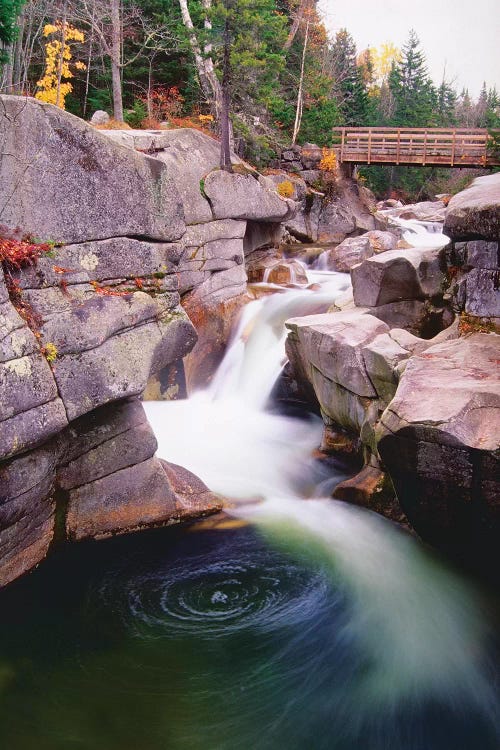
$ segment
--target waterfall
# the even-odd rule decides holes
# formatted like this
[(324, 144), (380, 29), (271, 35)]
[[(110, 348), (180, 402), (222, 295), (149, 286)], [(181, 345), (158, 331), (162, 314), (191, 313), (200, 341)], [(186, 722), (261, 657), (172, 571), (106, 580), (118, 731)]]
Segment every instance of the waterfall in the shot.
[[(316, 498), (312, 452), (319, 444), (322, 426), (320, 420), (306, 421), (265, 412), (265, 405), (284, 362), (285, 320), (327, 308), (350, 283), (346, 274), (309, 272), (309, 279), (320, 289), (290, 290), (249, 303), (244, 310), (225, 357), (210, 387), (184, 401), (143, 404), (158, 440), (160, 457), (186, 467), (202, 478), (211, 489), (233, 499), (240, 498), (248, 501), (230, 512), (264, 529), (276, 543), (304, 549), (311, 555), (321, 555), (350, 602), (350, 618), (345, 627), (345, 637), (355, 641), (368, 666), (355, 692), (363, 703), (352, 707), (359, 715), (410, 700), (424, 702), (433, 698), (455, 707), (475, 704), (499, 727), (485, 664), (489, 629), (472, 593), (459, 578), (436, 561), (411, 537), (402, 533), (391, 523), (370, 512), (327, 499)], [(399, 220), (413, 245), (443, 246), (448, 239), (432, 228), (431, 235), (421, 222)]]
[(330, 273), (319, 290), (293, 289), (251, 302), (244, 309), (229, 347), (210, 387), (183, 401), (143, 403), (158, 440), (160, 457), (191, 469), (213, 490), (230, 497), (245, 498), (266, 497), (272, 494), (295, 495), (311, 464), (310, 454), (320, 441), (322, 425), (320, 420), (310, 423), (266, 412), (264, 408), (285, 361), (284, 346), (286, 336), (285, 321), (292, 317), (326, 310), (349, 284), (348, 275)]
[(391, 217), (391, 221), (403, 229), (403, 239), (409, 244), (414, 247), (429, 248), (435, 248), (444, 247), (450, 242), (449, 237), (443, 234), (443, 224), (440, 222), (422, 221), (414, 219), (402, 219), (398, 217)]

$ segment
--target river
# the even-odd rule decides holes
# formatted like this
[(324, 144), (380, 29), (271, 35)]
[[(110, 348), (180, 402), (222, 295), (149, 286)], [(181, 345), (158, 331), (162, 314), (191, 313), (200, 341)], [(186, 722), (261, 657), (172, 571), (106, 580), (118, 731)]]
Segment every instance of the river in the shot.
[[(436, 558), (410, 535), (373, 513), (327, 499), (325, 487), (345, 477), (349, 469), (339, 460), (326, 468), (312, 456), (321, 436), (321, 420), (314, 414), (287, 416), (268, 408), (271, 392), (284, 362), (285, 319), (327, 306), (349, 285), (347, 275), (309, 272), (317, 290), (291, 289), (247, 304), (223, 361), (209, 389), (182, 401), (144, 404), (159, 442), (159, 456), (193, 470), (213, 490), (233, 499), (227, 521), (151, 531), (102, 543), (88, 542), (61, 549), (32, 574), (16, 582), (0, 595), (0, 745), (11, 750), (66, 750), (71, 747), (102, 750), (497, 750), (500, 741), (493, 604), (491, 596)], [(428, 241), (419, 227), (415, 243)]]

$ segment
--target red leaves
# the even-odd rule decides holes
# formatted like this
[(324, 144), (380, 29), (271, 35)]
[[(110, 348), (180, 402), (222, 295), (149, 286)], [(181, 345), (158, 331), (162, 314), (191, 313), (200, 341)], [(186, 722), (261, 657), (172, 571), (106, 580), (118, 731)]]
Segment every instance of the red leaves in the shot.
[(121, 297), (130, 296), (132, 292), (128, 291), (118, 291), (114, 290), (110, 287), (101, 287), (96, 281), (92, 281), (91, 284), (97, 294), (104, 296)]
[(29, 238), (21, 240), (0, 238), (0, 262), (5, 262), (8, 268), (17, 269), (24, 265), (34, 265), (38, 259), (45, 253), (51, 250), (50, 244), (36, 244), (30, 241)]
[(10, 299), (13, 305), (19, 314), (25, 321), (30, 329), (34, 332), (36, 337), (40, 337), (38, 330), (41, 326), (42, 320), (40, 315), (34, 312), (29, 303), (24, 300), (22, 294), (22, 290), (18, 281), (14, 279), (8, 274), (6, 277), (6, 284)]

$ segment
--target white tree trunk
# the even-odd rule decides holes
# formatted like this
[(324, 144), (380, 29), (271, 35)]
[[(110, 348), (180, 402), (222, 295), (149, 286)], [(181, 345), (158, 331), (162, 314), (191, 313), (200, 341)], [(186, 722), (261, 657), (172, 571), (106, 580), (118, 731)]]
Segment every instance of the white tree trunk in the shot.
[(296, 112), (292, 141), (292, 144), (295, 144), (300, 128), (303, 109), (303, 86), (305, 63), (309, 31), (309, 21), (307, 21), (304, 42), (299, 83)]
[(121, 74), (122, 52), (122, 28), (120, 14), (120, 0), (110, 0), (111, 36), (111, 62), (112, 82), (113, 104), (113, 115), (115, 120), (123, 122), (123, 108), (122, 87)]
[[(187, 0), (179, 0), (182, 18), (184, 25), (188, 31), (189, 40), (202, 90), (210, 104), (218, 124), (220, 122), (222, 107), (222, 93), (221, 86), (217, 78), (212, 60), (210, 56), (204, 57), (200, 45), (196, 36), (196, 32), (188, 9)], [(203, 6), (206, 10), (210, 8), (210, 0), (204, 0)], [(206, 24), (210, 23), (207, 18)]]

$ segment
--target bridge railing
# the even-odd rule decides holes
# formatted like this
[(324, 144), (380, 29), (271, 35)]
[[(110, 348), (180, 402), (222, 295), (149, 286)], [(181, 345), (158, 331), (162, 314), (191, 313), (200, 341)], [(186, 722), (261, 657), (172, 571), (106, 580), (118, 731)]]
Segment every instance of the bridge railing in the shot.
[(487, 148), (489, 135), (486, 129), (434, 128), (415, 128), (366, 127), (352, 128), (333, 128), (333, 144), (340, 162), (416, 165), (471, 166), (485, 166), (499, 161), (492, 161)]

